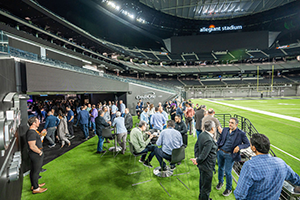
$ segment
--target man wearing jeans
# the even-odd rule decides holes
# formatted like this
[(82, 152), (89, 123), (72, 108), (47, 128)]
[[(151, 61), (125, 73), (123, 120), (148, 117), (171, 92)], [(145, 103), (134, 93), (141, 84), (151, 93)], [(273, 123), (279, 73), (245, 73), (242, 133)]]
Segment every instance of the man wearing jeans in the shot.
[[(180, 132), (174, 129), (175, 125), (175, 123), (172, 119), (167, 122), (167, 129), (163, 130), (160, 135), (156, 143), (157, 146), (162, 146), (162, 148), (156, 148), (155, 151), (155, 155), (161, 167), (160, 171), (167, 171), (166, 163), (162, 161), (164, 157), (166, 159), (171, 161), (172, 151), (174, 149), (180, 148), (183, 144), (183, 140), (181, 135)], [(175, 165), (171, 165), (171, 170), (175, 169)]]
[(123, 100), (121, 100), (119, 101), (120, 105), (120, 109), (121, 115), (123, 118), (125, 116), (125, 112), (126, 106), (123, 102)]
[(188, 103), (186, 103), (185, 118), (186, 126), (189, 128), (190, 132), (189, 134), (192, 135), (192, 122), (194, 114), (195, 113), (193, 108), (190, 107), (192, 106)]
[(159, 130), (162, 131), (165, 124), (166, 124), (166, 120), (164, 116), (159, 112), (159, 107), (155, 107), (155, 115), (154, 113), (150, 119), (150, 124), (152, 125), (153, 129)]
[(115, 126), (117, 130), (117, 140), (118, 144), (122, 147), (122, 154), (125, 154), (126, 148), (126, 142), (127, 134), (127, 130), (125, 126), (125, 122), (123, 117), (121, 117), (121, 112), (118, 111), (116, 114), (116, 117), (113, 122), (112, 126)]
[(103, 146), (104, 138), (102, 136), (102, 129), (104, 129), (106, 127), (110, 127), (111, 123), (110, 121), (106, 122), (104, 118), (105, 111), (101, 110), (100, 109), (98, 117), (95, 119), (96, 129), (96, 133), (98, 136), (99, 141), (98, 139), (97, 152), (95, 153), (104, 153), (107, 151), (103, 151)]
[(114, 101), (112, 101), (111, 112), (111, 122), (113, 122), (115, 117), (116, 117), (116, 112), (118, 111), (118, 107), (115, 105)]
[(47, 116), (44, 128), (43, 132), (44, 131), (48, 130), (47, 131), (46, 139), (50, 142), (48, 143), (50, 143), (49, 148), (51, 148), (55, 146), (55, 132), (57, 128), (57, 126), (59, 123), (59, 119), (57, 117), (53, 116), (53, 112), (51, 111), (48, 112), (48, 118)]
[(220, 190), (223, 185), (224, 169), (225, 170), (226, 180), (226, 188), (222, 195), (229, 196), (232, 191), (232, 175), (231, 173), (233, 165), (235, 161), (237, 162), (241, 160), (240, 151), (242, 149), (248, 148), (250, 145), (249, 141), (245, 133), (237, 127), (238, 125), (238, 119), (232, 117), (229, 122), (229, 128), (224, 128), (220, 137), (217, 142), (218, 148), (217, 156), (218, 164), (218, 178), (219, 182), (215, 189)]
[(89, 122), (89, 113), (86, 109), (87, 107), (86, 104), (78, 115), (78, 120), (81, 125), (82, 130), (84, 134), (84, 140), (87, 140), (89, 136), (88, 124)]
[(67, 120), (68, 130), (70, 135), (69, 139), (73, 139), (75, 137), (74, 134), (73, 126), (74, 120), (74, 113), (71, 109), (70, 106), (68, 106), (66, 107), (67, 115)]
[[(133, 146), (136, 153), (148, 153), (149, 151), (151, 152), (147, 159), (146, 158), (147, 154), (142, 155), (141, 159), (138, 161), (141, 162), (146, 166), (150, 168), (154, 167), (150, 163), (154, 155), (154, 151), (157, 147), (151, 144), (150, 143), (150, 142), (153, 137), (150, 132), (147, 132), (145, 133), (147, 127), (147, 123), (144, 121), (140, 121), (138, 125), (138, 127), (133, 128), (130, 135), (130, 140)], [(150, 136), (146, 139), (145, 139), (148, 134)]]
[(90, 116), (90, 120), (94, 134), (96, 135), (96, 129), (95, 118), (98, 117), (98, 112), (95, 105), (92, 105), (92, 108)]

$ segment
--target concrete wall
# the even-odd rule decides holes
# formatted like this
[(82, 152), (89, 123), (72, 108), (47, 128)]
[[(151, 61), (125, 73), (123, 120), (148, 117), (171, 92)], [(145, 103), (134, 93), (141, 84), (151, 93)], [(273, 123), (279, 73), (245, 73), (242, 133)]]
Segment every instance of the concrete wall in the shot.
[(170, 100), (176, 96), (178, 95), (176, 93), (172, 93), (161, 90), (155, 89), (149, 87), (136, 84), (129, 83), (129, 91), (127, 94), (127, 106), (130, 110), (131, 115), (132, 114), (136, 114), (135, 111), (136, 106), (139, 98), (142, 98), (142, 100), (144, 103), (144, 105), (147, 102), (153, 103), (156, 107), (160, 101), (163, 104), (165, 101)]
[(264, 97), (271, 97), (292, 96), (300, 96), (300, 90), (299, 85), (288, 85), (286, 86), (274, 86), (272, 91), (270, 91), (270, 87), (259, 87), (259, 91), (258, 92), (256, 87), (245, 87), (243, 88), (239, 87), (217, 88), (201, 88), (187, 89), (186, 91), (186, 95), (187, 99), (194, 98), (224, 98), (245, 97), (258, 97), (262, 96), (260, 91), (264, 91), (263, 93)]

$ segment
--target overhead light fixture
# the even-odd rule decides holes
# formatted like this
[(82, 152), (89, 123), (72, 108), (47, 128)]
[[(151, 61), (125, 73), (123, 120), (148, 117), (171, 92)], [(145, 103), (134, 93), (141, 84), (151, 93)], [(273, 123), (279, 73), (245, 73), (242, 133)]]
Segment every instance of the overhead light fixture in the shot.
[(121, 7), (115, 3), (111, 1), (107, 1), (107, 4), (111, 7), (118, 11), (122, 8)]
[(300, 54), (298, 57), (297, 55), (297, 60), (300, 61)]

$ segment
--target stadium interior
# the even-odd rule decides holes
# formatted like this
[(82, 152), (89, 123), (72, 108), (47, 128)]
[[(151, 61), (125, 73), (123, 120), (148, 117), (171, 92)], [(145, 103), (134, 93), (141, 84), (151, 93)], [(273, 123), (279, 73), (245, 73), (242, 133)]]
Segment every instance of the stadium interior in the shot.
[[(238, 127), (245, 132), (249, 138), (255, 133), (265, 133), (271, 140), (271, 155), (280, 157), (300, 175), (300, 155), (297, 149), (299, 144), (300, 94), (300, 1), (296, 0), (161, 0), (61, 0), (0, 0), (0, 7), (0, 100), (0, 200), (37, 199), (168, 199), (198, 198), (199, 173), (189, 160), (194, 154), (195, 135), (189, 135), (185, 153), (186, 160), (178, 167), (179, 173), (186, 173), (184, 165), (187, 163), (189, 174), (178, 182), (174, 176), (170, 179), (157, 177), (151, 171), (149, 183), (133, 186), (135, 182), (149, 180), (146, 167), (145, 173), (134, 177), (127, 175), (126, 169), (133, 170), (139, 166), (132, 166), (129, 147), (125, 155), (114, 156), (109, 153), (100, 158), (94, 153), (97, 142), (95, 136), (85, 142), (76, 137), (70, 149), (49, 149), (46, 141), (44, 150), (45, 154), (43, 167), (48, 171), (41, 175), (47, 181), (49, 192), (39, 195), (31, 195), (29, 174), (30, 162), (27, 152), (26, 136), (28, 116), (28, 105), (33, 102), (62, 101), (74, 101), (82, 105), (110, 101), (123, 100), (133, 117), (133, 127), (137, 125), (139, 121), (136, 111), (137, 100), (142, 99), (144, 103), (149, 102), (157, 106), (159, 102), (191, 100), (195, 104), (213, 107), (222, 126), (227, 128), (230, 117), (237, 117), (241, 122)], [(282, 188), (280, 199), (300, 199), (300, 194), (294, 191), (294, 185), (286, 181)], [(250, 159), (253, 153), (248, 150), (243, 152), (242, 162), (234, 163), (234, 189), (242, 167), (245, 161)], [(212, 199), (226, 199), (218, 190), (212, 189), (211, 194)], [(276, 113), (283, 116), (289, 116), (296, 118), (288, 122), (269, 113)], [(282, 136), (285, 131), (291, 132), (288, 139)], [(270, 112), (265, 114), (248, 109), (254, 109)], [(74, 127), (75, 133), (83, 134), (79, 128)], [(213, 177), (213, 186), (217, 183), (217, 177)], [(227, 199), (235, 199), (232, 193)], [(293, 144), (286, 141), (295, 139)], [(281, 106), (287, 106), (285, 111)]]

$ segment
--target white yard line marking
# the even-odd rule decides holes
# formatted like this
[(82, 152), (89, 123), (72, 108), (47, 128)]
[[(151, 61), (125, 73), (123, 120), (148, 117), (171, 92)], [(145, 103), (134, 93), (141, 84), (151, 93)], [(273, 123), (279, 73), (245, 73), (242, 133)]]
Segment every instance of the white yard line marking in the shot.
[(215, 103), (224, 105), (237, 108), (250, 111), (253, 112), (254, 112), (267, 115), (274, 117), (276, 117), (287, 120), (298, 122), (300, 122), (300, 118), (288, 116), (280, 114), (278, 114), (266, 111), (259, 110), (251, 108), (249, 108), (241, 106), (234, 105), (226, 103), (216, 101), (206, 100), (207, 101), (213, 102)]
[[(283, 119), (289, 120), (291, 121), (300, 122), (300, 118), (292, 117), (284, 115), (274, 113), (270, 112), (264, 111), (259, 110), (245, 107), (229, 104), (212, 100), (204, 99), (204, 100), (219, 104), (225, 105), (231, 107), (237, 108), (249, 111), (254, 112), (271, 116), (276, 117)], [(271, 146), (287, 155), (299, 161), (300, 161), (300, 159), (294, 156), (279, 148), (271, 144)]]
[(286, 152), (275, 146), (271, 144), (271, 146), (278, 150), (291, 157), (299, 161), (300, 161), (300, 159)]

